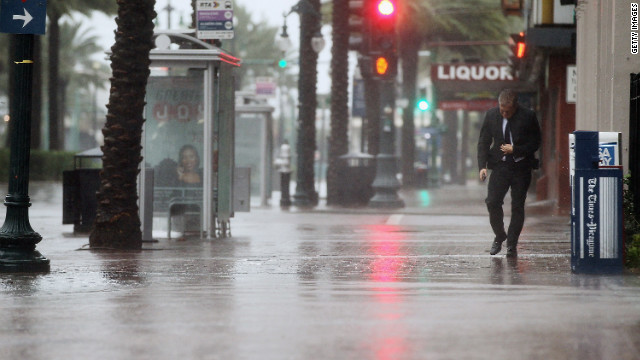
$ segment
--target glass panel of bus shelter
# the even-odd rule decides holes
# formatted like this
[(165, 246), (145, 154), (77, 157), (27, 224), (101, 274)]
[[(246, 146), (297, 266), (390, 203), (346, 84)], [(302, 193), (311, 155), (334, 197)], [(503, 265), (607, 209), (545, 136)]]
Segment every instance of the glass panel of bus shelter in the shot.
[[(181, 232), (193, 232), (201, 230), (200, 220), (203, 207), (203, 163), (202, 159), (204, 144), (204, 69), (170, 68), (153, 68), (147, 84), (144, 142), (145, 166), (154, 170), (153, 206), (154, 220), (154, 229), (161, 230), (164, 225)], [(172, 216), (175, 221), (172, 227)]]
[(236, 120), (235, 157), (236, 167), (246, 167), (250, 168), (251, 193), (252, 197), (262, 195), (263, 188), (267, 188), (271, 184), (262, 184), (265, 177), (264, 170), (272, 167), (272, 164), (265, 164), (264, 161), (272, 156), (265, 156), (265, 151), (269, 151), (267, 144), (265, 142), (267, 138), (267, 123), (264, 113), (248, 113), (236, 112)]

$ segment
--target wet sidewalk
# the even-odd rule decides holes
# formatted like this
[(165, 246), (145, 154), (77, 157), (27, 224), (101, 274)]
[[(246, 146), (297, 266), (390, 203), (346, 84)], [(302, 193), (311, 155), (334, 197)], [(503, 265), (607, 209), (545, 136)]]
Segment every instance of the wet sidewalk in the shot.
[(277, 206), (253, 208), (250, 213), (237, 213), (231, 224), (232, 238), (211, 240), (189, 239), (185, 241), (162, 239), (139, 252), (86, 251), (87, 237), (70, 235), (73, 226), (61, 226), (61, 192), (59, 183), (32, 186), (31, 224), (44, 238), (37, 249), (51, 260), (51, 273), (42, 275), (0, 274), (0, 359), (516, 359), (638, 359), (640, 355), (640, 279), (637, 275), (593, 276), (571, 274), (568, 218), (536, 214), (527, 217), (516, 260), (488, 254), (492, 235), (483, 201), (486, 189), (475, 182), (468, 185), (401, 192), (407, 206), (399, 210), (351, 209), (320, 206), (311, 212), (297, 209), (282, 210)]

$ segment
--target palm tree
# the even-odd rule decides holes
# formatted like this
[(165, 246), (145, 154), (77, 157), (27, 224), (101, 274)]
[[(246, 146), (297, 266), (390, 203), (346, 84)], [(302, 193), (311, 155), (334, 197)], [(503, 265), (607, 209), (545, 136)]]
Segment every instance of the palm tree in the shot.
[(103, 51), (102, 47), (98, 46), (98, 37), (90, 34), (90, 30), (81, 31), (81, 23), (75, 23), (63, 22), (60, 28), (61, 42), (60, 54), (59, 83), (61, 91), (60, 96), (61, 114), (67, 114), (69, 90), (86, 89), (91, 85), (97, 88), (104, 88), (105, 81), (108, 77), (108, 68), (105, 70), (106, 65), (96, 67), (97, 63), (90, 56)]
[[(414, 135), (414, 120), (413, 111), (416, 99), (416, 85), (418, 69), (418, 52), (426, 41), (496, 40), (504, 40), (508, 38), (509, 28), (506, 18), (502, 15), (498, 3), (493, 0), (407, 0), (401, 10), (399, 25), (400, 53), (402, 64), (403, 82), (402, 80), (403, 96), (409, 100), (408, 111), (403, 112), (402, 146), (402, 170), (404, 186), (412, 184), (415, 142)], [(446, 49), (446, 51), (457, 51), (461, 57), (479, 57), (487, 60), (504, 58), (504, 47), (462, 47), (454, 49)], [(475, 16), (478, 21), (469, 21), (471, 16)]]
[(64, 147), (64, 140), (61, 108), (58, 106), (61, 102), (59, 96), (62, 92), (60, 87), (59, 78), (60, 20), (63, 15), (76, 11), (84, 14), (88, 14), (92, 11), (98, 10), (110, 14), (115, 12), (116, 6), (116, 1), (108, 0), (50, 0), (47, 6), (47, 13), (49, 20), (49, 27), (47, 33), (49, 41), (48, 54), (48, 61), (49, 77), (48, 81), (49, 125), (49, 150), (62, 150)]
[(300, 2), (301, 6), (299, 11), (301, 27), (300, 42), (299, 108), (298, 121), (298, 140), (296, 145), (297, 153), (297, 175), (296, 192), (294, 196), (294, 205), (302, 207), (309, 207), (317, 205), (318, 197), (314, 184), (314, 158), (316, 147), (316, 130), (315, 126), (317, 102), (316, 95), (317, 73), (317, 64), (318, 54), (312, 49), (311, 38), (320, 28), (320, 0), (307, 0)]
[(146, 89), (150, 63), (149, 54), (153, 46), (153, 19), (157, 16), (154, 10), (155, 0), (118, 0), (117, 28), (111, 58), (112, 77), (107, 119), (104, 130), (103, 165), (100, 189), (97, 194), (98, 205), (95, 223), (89, 239), (91, 248), (107, 247), (121, 249), (140, 249), (142, 242), (141, 225), (138, 212), (136, 187), (139, 163), (141, 162), (141, 140)]
[[(234, 4), (234, 18), (237, 19), (234, 29), (235, 35), (233, 39), (229, 40), (223, 40), (224, 48), (229, 50), (231, 54), (248, 61), (234, 73), (236, 77), (236, 82), (239, 88), (249, 85), (248, 80), (253, 80), (253, 77), (249, 78), (248, 73), (252, 73), (255, 76), (276, 76), (276, 70), (279, 69), (275, 65), (280, 56), (280, 51), (275, 45), (274, 40), (278, 31), (278, 27), (272, 26), (264, 19), (258, 22), (254, 21), (248, 9), (238, 4)], [(265, 61), (273, 60), (271, 64), (266, 63), (273, 66), (265, 66)], [(253, 63), (252, 60), (258, 60)]]
[(327, 179), (327, 205), (339, 204), (341, 197), (341, 188), (345, 179), (341, 179), (340, 175), (343, 171), (339, 157), (348, 152), (348, 139), (347, 135), (348, 125), (348, 52), (349, 33), (348, 26), (349, 7), (348, 1), (340, 0), (333, 0), (332, 23), (333, 30), (332, 34), (331, 83), (331, 127), (329, 141)]

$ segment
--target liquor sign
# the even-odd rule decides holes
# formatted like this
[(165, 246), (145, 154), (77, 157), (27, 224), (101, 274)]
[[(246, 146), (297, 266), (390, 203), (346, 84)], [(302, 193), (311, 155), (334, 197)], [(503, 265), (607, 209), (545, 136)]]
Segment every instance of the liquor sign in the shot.
[(456, 81), (470, 82), (483, 81), (514, 81), (509, 65), (505, 64), (466, 64), (436, 64), (431, 67), (431, 77), (435, 82)]
[(202, 39), (231, 39), (234, 37), (233, 22), (233, 5), (231, 0), (220, 0), (216, 1), (202, 0), (197, 0), (196, 5), (197, 38)]
[(0, 5), (0, 32), (19, 34), (45, 34), (46, 16), (46, 0), (1, 0)]

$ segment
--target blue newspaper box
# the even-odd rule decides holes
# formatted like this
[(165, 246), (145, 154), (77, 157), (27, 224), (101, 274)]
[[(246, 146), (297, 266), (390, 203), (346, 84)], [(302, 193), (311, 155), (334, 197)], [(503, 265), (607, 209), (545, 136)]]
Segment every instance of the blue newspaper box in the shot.
[(598, 132), (582, 131), (577, 131), (573, 133), (575, 137), (575, 168), (572, 181), (571, 246), (571, 267), (573, 272), (580, 273), (619, 273), (623, 271), (622, 198), (622, 166), (608, 166), (604, 167), (599, 165), (599, 141)]

